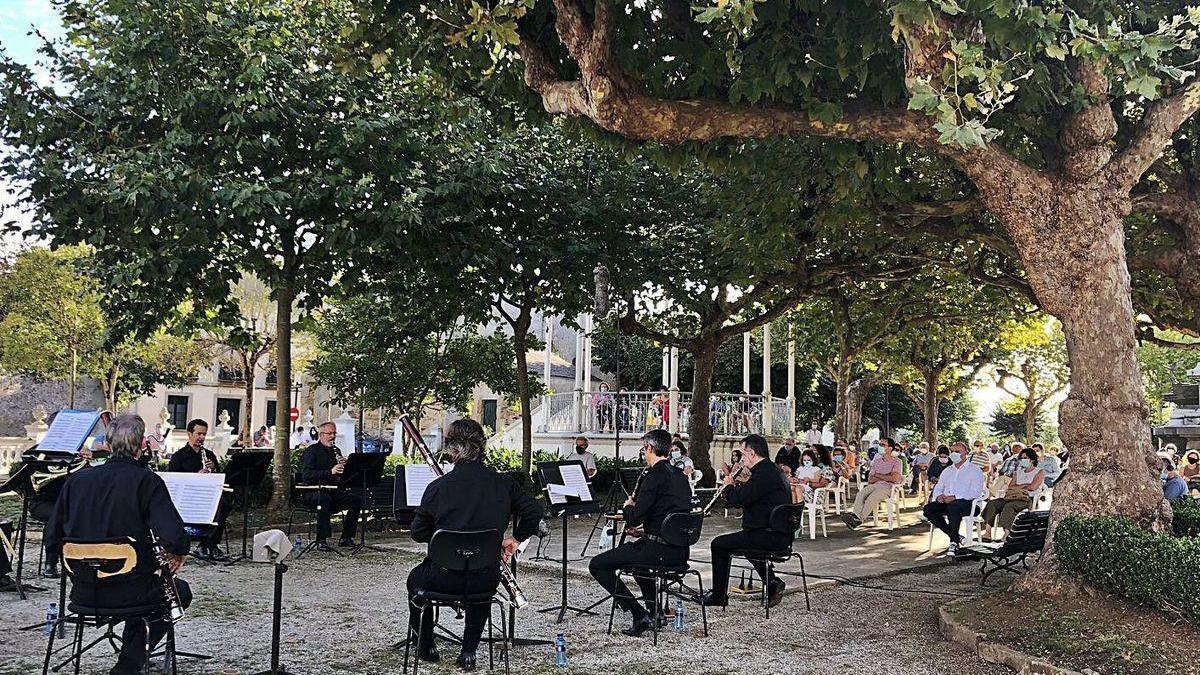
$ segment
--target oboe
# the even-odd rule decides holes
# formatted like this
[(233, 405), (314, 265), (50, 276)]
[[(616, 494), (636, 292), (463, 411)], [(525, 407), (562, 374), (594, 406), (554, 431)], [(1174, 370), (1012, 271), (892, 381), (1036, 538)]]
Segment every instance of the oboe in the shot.
[[(430, 466), (435, 475), (440, 476), (444, 475), (444, 471), (426, 444), (409, 416), (405, 414), (400, 417), (400, 422), (403, 430), (409, 437), (426, 463)], [(521, 609), (529, 603), (527, 596), (521, 590), (511, 569), (501, 560), (499, 566), (501, 586), (503, 585), (508, 596), (510, 604), (517, 609)]]
[(216, 470), (215, 464), (209, 456), (209, 451), (203, 446), (199, 447), (199, 452), (201, 455), (205, 474), (206, 473), (214, 473)]
[[(718, 498), (724, 494), (727, 486), (717, 489), (709, 503), (703, 508), (702, 513), (707, 516), (709, 512), (715, 504)], [(735, 482), (737, 478), (745, 468), (745, 464), (739, 464), (730, 478)]]
[(169, 555), (152, 534), (152, 541), (155, 556), (159, 566), (160, 580), (160, 587), (169, 612), (169, 618), (173, 623), (184, 617), (184, 610), (175, 581), (175, 576), (171, 568)]

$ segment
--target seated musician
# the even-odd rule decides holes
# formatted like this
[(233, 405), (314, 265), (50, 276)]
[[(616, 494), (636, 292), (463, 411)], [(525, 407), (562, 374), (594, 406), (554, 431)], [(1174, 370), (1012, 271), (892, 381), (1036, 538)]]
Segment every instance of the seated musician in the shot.
[(647, 468), (634, 495), (625, 501), (622, 514), (629, 536), (640, 536), (637, 540), (598, 554), (590, 561), (589, 571), (601, 586), (613, 596), (618, 606), (632, 614), (632, 626), (622, 632), (632, 637), (639, 637), (652, 628), (657, 611), (653, 580), (637, 578), (645, 606), (641, 605), (617, 575), (618, 568), (633, 565), (686, 565), (689, 552), (687, 548), (667, 544), (660, 535), (663, 522), (668, 515), (691, 511), (691, 491), (687, 478), (670, 464), (671, 436), (666, 430), (658, 429), (646, 433), (642, 438)]
[(7, 539), (0, 542), (0, 591), (5, 591), (14, 590), (16, 586), (15, 580), (10, 576), (12, 572), (12, 566), (9, 558), (8, 547), (12, 543), (10, 534), (6, 531), (1, 533)]
[[(89, 466), (94, 453), (89, 447), (82, 447), (78, 454), (78, 458), (66, 467), (51, 468), (44, 472), (36, 472), (33, 477), (34, 491), (29, 503), (29, 515), (47, 526), (53, 514), (62, 488), (70, 475)], [(58, 578), (59, 549), (43, 537), (44, 557), (42, 576), (48, 578)]]
[[(207, 421), (200, 419), (193, 419), (187, 423), (188, 442), (172, 455), (168, 467), (168, 472), (213, 473), (221, 471), (218, 459), (213, 451), (204, 447), (208, 428)], [(198, 557), (220, 561), (228, 556), (218, 547), (225, 531), (226, 521), (231, 510), (232, 500), (229, 493), (223, 493), (218, 508), (215, 518), (217, 525), (199, 544)]]
[[(479, 423), (470, 419), (459, 419), (451, 423), (443, 444), (456, 468), (429, 484), (415, 513), (411, 528), (412, 539), (418, 542), (429, 542), (438, 529), (459, 531), (492, 530), (504, 533), (513, 514), (519, 516), (511, 536), (503, 540), (503, 557), (507, 563), (520, 542), (537, 533), (543, 510), (537, 501), (522, 490), (510, 476), (500, 474), (485, 464), (485, 435)], [(500, 584), (499, 566), (491, 567), (468, 578), (462, 573), (441, 568), (426, 558), (409, 573), (407, 584), (409, 597), (413, 599), (416, 589), (455, 594), (461, 593), (469, 582), (472, 592), (494, 592)], [(475, 653), (488, 617), (489, 607), (472, 605), (466, 609), (464, 632), (457, 664), (462, 670), (474, 670), (476, 662)], [(432, 609), (427, 603), (419, 605), (410, 601), (410, 626), (415, 634), (423, 611), (425, 618), (417, 647), (419, 657), (427, 661), (437, 661), (439, 657), (434, 643)]]
[(335, 447), (336, 425), (332, 422), (327, 422), (319, 426), (318, 440), (306, 448), (301, 458), (301, 485), (331, 485), (330, 489), (319, 491), (301, 491), (299, 500), (313, 507), (319, 507), (316, 549), (326, 551), (332, 550), (327, 541), (332, 532), (331, 518), (334, 513), (346, 510), (339, 546), (353, 546), (360, 513), (366, 502), (365, 495), (353, 490), (337, 487), (339, 477), (344, 473), (344, 459), (339, 459), (340, 451)]
[[(71, 589), (73, 601), (113, 608), (161, 604), (164, 600), (160, 583), (155, 574), (158, 564), (153, 549), (152, 532), (167, 553), (172, 571), (179, 571), (189, 547), (188, 537), (163, 480), (155, 473), (139, 465), (139, 457), (143, 451), (144, 423), (138, 415), (123, 414), (116, 417), (107, 431), (107, 444), (111, 454), (105, 464), (72, 475), (63, 488), (46, 536), (57, 547), (67, 540), (91, 541), (131, 537), (137, 554), (137, 564), (133, 571), (95, 589), (76, 584)], [(168, 625), (165, 615), (150, 622), (148, 637), (142, 620), (125, 622), (120, 653), (111, 675), (133, 675), (141, 673), (147, 661), (147, 648), (152, 649), (165, 635)], [(182, 605), (190, 604), (191, 592), (186, 582), (176, 579)]]
[[(778, 466), (769, 460), (769, 450), (766, 440), (761, 436), (753, 434), (743, 438), (741, 452), (750, 474), (749, 481), (736, 486), (729, 476), (722, 482), (726, 500), (731, 506), (743, 508), (741, 531), (715, 537), (711, 543), (713, 574), (713, 588), (705, 594), (703, 601), (706, 606), (722, 605), (726, 603), (732, 552), (739, 549), (781, 550), (790, 547), (793, 534), (769, 530), (770, 516), (775, 507), (792, 502), (790, 488)], [(774, 607), (781, 601), (785, 585), (779, 578), (768, 579), (765, 561), (751, 561), (759, 575), (768, 585), (769, 604)]]

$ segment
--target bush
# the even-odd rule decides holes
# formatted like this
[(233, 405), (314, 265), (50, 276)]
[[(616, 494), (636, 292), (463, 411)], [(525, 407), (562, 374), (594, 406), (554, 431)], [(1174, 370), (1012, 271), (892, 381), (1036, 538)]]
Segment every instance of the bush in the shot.
[(1190, 499), (1186, 499), (1172, 505), (1174, 513), (1173, 528), (1176, 535), (1182, 537), (1200, 537), (1200, 500)]
[(1093, 586), (1119, 595), (1139, 604), (1154, 607), (1193, 623), (1200, 623), (1200, 537), (1178, 537), (1155, 533), (1137, 526), (1130, 520), (1118, 517), (1086, 518), (1072, 516), (1063, 520), (1055, 533), (1055, 551), (1064, 570)]

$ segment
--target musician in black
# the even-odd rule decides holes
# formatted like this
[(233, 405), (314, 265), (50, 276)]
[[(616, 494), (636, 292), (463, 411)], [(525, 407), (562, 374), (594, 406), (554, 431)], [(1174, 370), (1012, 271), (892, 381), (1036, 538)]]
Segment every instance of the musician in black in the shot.
[[(88, 467), (93, 457), (93, 452), (89, 447), (80, 448), (77, 458), (65, 466), (50, 466), (44, 471), (37, 472), (32, 476), (33, 495), (29, 502), (29, 514), (33, 518), (47, 526), (55, 510), (57, 501), (63, 486), (70, 475)], [(43, 547), (44, 551), (42, 576), (48, 578), (59, 578), (58, 563), (60, 552), (58, 548), (43, 538)]]
[[(5, 542), (0, 542), (0, 591), (14, 590), (16, 586), (15, 581), (10, 575), (12, 571), (12, 567)], [(3, 533), (8, 540), (8, 544), (12, 543), (15, 534), (6, 529)]]
[(318, 507), (317, 550), (332, 551), (326, 540), (332, 533), (331, 516), (335, 513), (346, 510), (339, 546), (353, 546), (360, 512), (367, 502), (361, 491), (338, 487), (338, 481), (344, 470), (344, 461), (338, 461), (339, 450), (335, 450), (336, 426), (333, 422), (326, 422), (319, 427), (318, 441), (308, 446), (301, 457), (301, 485), (323, 485), (331, 487), (321, 491), (305, 491), (300, 494), (301, 501), (313, 507)]
[(645, 434), (642, 438), (647, 469), (641, 479), (636, 494), (625, 501), (622, 512), (627, 534), (633, 537), (636, 530), (642, 535), (638, 539), (597, 555), (590, 562), (589, 571), (601, 586), (613, 596), (620, 607), (632, 614), (632, 626), (622, 632), (636, 638), (652, 628), (657, 612), (653, 580), (637, 579), (646, 607), (642, 606), (617, 576), (617, 569), (631, 565), (682, 565), (688, 561), (688, 548), (667, 544), (660, 535), (663, 522), (668, 515), (691, 511), (691, 491), (687, 478), (672, 466), (670, 460), (672, 438), (666, 430), (656, 429)]
[[(792, 532), (781, 533), (769, 529), (770, 514), (776, 506), (792, 503), (790, 487), (779, 465), (769, 461), (769, 450), (766, 440), (761, 436), (753, 434), (742, 439), (741, 454), (749, 471), (749, 480), (735, 485), (732, 476), (725, 476), (722, 486), (727, 504), (743, 510), (741, 531), (715, 537), (711, 543), (713, 574), (713, 588), (706, 593), (703, 601), (707, 606), (722, 605), (726, 602), (732, 550), (745, 549), (780, 550), (791, 547)], [(781, 579), (774, 578), (767, 581), (770, 606), (776, 606), (782, 598), (785, 586)], [(764, 561), (752, 561), (761, 579), (767, 580), (767, 570)]]
[[(158, 475), (139, 464), (145, 428), (141, 418), (132, 414), (121, 414), (114, 419), (107, 432), (107, 443), (111, 454), (106, 464), (73, 474), (64, 485), (46, 536), (57, 547), (67, 540), (91, 541), (131, 537), (137, 554), (136, 566), (130, 573), (111, 579), (102, 586), (88, 587), (78, 583), (71, 586), (72, 600), (83, 604), (117, 608), (164, 604), (162, 589), (155, 573), (158, 568), (151, 536), (152, 531), (168, 555), (173, 572), (179, 570), (189, 549), (189, 540), (163, 480)], [(148, 635), (142, 620), (125, 622), (120, 654), (112, 675), (133, 675), (141, 672), (147, 660), (147, 647), (153, 648), (167, 632), (166, 613), (150, 622)], [(191, 592), (186, 582), (176, 579), (182, 605), (190, 604)]]
[[(221, 471), (218, 459), (213, 451), (204, 447), (208, 428), (207, 421), (200, 419), (193, 419), (187, 423), (188, 442), (183, 447), (173, 453), (167, 468), (168, 472), (213, 473)], [(198, 557), (214, 560), (220, 560), (228, 558), (219, 546), (224, 534), (227, 519), (232, 507), (232, 500), (229, 492), (222, 494), (215, 518), (217, 525), (199, 544)]]
[[(512, 536), (503, 540), (504, 561), (510, 560), (519, 543), (536, 534), (544, 510), (537, 501), (522, 490), (512, 478), (484, 465), (485, 439), (482, 427), (472, 419), (459, 419), (450, 424), (443, 446), (456, 466), (453, 470), (429, 484), (415, 513), (411, 528), (413, 541), (429, 542), (437, 530), (494, 530), (504, 533), (513, 514), (518, 516)], [(427, 604), (418, 605), (411, 600), (417, 589), (443, 593), (462, 593), (468, 581), (472, 592), (495, 592), (500, 582), (499, 566), (489, 568), (468, 578), (463, 573), (441, 568), (427, 559), (414, 568), (408, 576), (407, 587), (410, 600), (410, 627), (416, 632), (421, 613), (425, 613), (423, 632), (418, 639), (418, 656), (426, 661), (437, 661), (439, 657), (434, 644), (432, 610)], [(467, 607), (461, 651), (456, 663), (462, 670), (474, 670), (475, 652), (490, 610), (483, 606)]]

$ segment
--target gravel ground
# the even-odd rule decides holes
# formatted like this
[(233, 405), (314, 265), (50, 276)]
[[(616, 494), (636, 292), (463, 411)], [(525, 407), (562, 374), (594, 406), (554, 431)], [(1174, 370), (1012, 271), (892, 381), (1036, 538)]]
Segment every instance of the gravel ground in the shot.
[[(571, 617), (562, 627), (569, 644), (569, 672), (612, 675), (656, 672), (664, 669), (698, 674), (775, 675), (781, 672), (842, 674), (868, 666), (872, 675), (940, 673), (968, 675), (1010, 672), (1006, 668), (986, 663), (956, 645), (942, 640), (937, 630), (937, 605), (950, 596), (830, 585), (812, 593), (813, 612), (804, 612), (798, 579), (789, 579), (789, 593), (768, 622), (756, 602), (734, 601), (726, 613), (717, 609), (709, 615), (710, 637), (703, 638), (698, 605), (688, 605), (685, 633), (664, 632), (656, 649), (648, 636), (641, 640), (606, 634), (607, 616)], [(343, 559), (311, 555), (293, 564), (284, 581), (283, 662), (301, 675), (400, 672), (402, 654), (389, 647), (404, 636), (406, 571), (419, 559), (412, 553), (397, 551)], [(267, 565), (244, 564), (230, 568), (191, 564), (184, 571), (198, 598), (178, 628), (181, 649), (214, 654), (211, 662), (181, 662), (181, 672), (243, 675), (268, 668), (272, 573)], [(44, 591), (21, 603), (12, 593), (0, 597), (0, 674), (38, 673), (45, 642), (40, 632), (16, 632), (14, 627), (40, 621), (52, 594)], [(979, 591), (974, 566), (926, 568), (866, 583), (882, 586), (959, 593)], [(554, 617), (531, 609), (557, 603), (558, 578), (542, 570), (528, 570), (522, 584), (533, 604), (518, 615), (518, 636), (554, 638)], [(512, 653), (514, 673), (554, 673), (552, 647), (519, 647)], [(570, 598), (573, 605), (588, 605), (603, 595), (596, 586), (571, 577)], [(84, 663), (84, 673), (105, 673), (115, 658), (97, 649)], [(453, 672), (454, 646), (443, 645), (443, 663), (422, 671)], [(617, 625), (622, 628), (629, 619), (618, 613)]]

